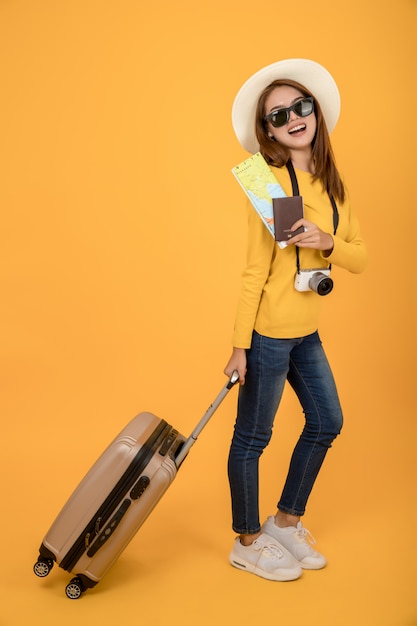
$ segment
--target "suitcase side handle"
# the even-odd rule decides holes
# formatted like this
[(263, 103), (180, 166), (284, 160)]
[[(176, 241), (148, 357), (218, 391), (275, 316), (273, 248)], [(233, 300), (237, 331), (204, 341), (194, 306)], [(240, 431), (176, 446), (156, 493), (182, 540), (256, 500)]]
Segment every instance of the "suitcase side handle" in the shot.
[(239, 380), (239, 375), (237, 371), (234, 371), (228, 382), (223, 387), (213, 402), (208, 408), (202, 418), (196, 426), (190, 436), (184, 442), (175, 458), (175, 463), (178, 469), (190, 450), (196, 441), (199, 435), (221, 403), (230, 390)]

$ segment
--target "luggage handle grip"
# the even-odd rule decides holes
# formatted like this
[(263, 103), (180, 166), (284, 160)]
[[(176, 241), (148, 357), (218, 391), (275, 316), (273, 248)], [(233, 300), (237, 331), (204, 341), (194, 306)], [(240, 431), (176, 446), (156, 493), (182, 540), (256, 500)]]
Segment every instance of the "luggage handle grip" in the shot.
[(232, 374), (228, 382), (224, 386), (211, 405), (210, 405), (200, 421), (196, 426), (190, 436), (184, 442), (175, 458), (175, 463), (178, 469), (187, 455), (190, 449), (207, 423), (210, 419), (232, 387), (239, 381), (239, 373), (235, 370)]

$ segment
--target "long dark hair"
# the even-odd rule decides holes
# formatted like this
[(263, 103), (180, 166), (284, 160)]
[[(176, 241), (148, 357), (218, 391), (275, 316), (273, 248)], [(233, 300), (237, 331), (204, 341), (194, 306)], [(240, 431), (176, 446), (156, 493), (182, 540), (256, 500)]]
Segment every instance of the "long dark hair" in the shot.
[[(337, 169), (333, 152), (323, 114), (318, 101), (314, 98), (315, 111), (317, 123), (317, 130), (312, 145), (312, 154), (315, 170), (313, 176), (313, 180), (320, 180), (325, 190), (337, 200), (343, 203), (345, 198), (345, 191), (343, 183)], [(305, 96), (315, 96), (302, 85), (295, 81), (288, 79), (281, 79), (273, 82), (263, 90), (259, 98), (256, 113), (255, 129), (260, 148), (260, 152), (268, 163), (277, 167), (283, 167), (290, 158), (290, 150), (275, 140), (270, 138), (267, 131), (267, 124), (264, 119), (265, 113), (265, 102), (270, 93), (277, 87), (288, 86), (296, 88)]]

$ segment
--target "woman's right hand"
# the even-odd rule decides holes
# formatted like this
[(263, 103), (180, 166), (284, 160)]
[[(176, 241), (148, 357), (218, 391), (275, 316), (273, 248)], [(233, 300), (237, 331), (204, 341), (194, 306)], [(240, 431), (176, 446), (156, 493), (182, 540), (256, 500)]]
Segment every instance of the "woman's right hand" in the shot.
[(246, 350), (243, 348), (233, 348), (232, 355), (223, 372), (230, 378), (235, 370), (239, 375), (239, 382), (242, 386), (245, 382), (247, 363)]

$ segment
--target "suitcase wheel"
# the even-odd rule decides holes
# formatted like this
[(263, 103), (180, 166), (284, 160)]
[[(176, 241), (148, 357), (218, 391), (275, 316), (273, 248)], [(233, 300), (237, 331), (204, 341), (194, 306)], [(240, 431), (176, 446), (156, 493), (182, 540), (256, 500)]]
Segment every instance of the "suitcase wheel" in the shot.
[(76, 599), (80, 598), (80, 597), (84, 591), (84, 587), (79, 577), (74, 577), (66, 587), (66, 594), (69, 599)]
[(38, 560), (35, 564), (33, 570), (34, 568), (34, 573), (39, 577), (46, 577), (50, 572), (54, 564), (52, 559), (48, 559), (40, 557), (39, 558)]

